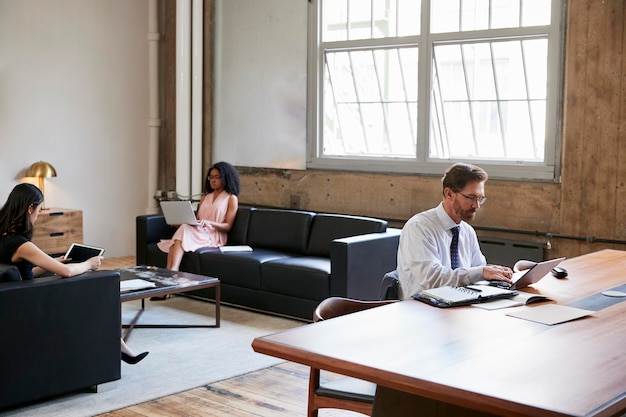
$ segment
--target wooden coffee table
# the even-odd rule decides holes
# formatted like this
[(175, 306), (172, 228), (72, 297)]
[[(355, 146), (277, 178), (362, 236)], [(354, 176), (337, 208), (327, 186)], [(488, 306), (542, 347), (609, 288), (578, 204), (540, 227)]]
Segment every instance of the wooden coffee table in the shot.
[[(124, 337), (124, 341), (129, 336), (133, 328), (178, 328), (203, 327), (220, 328), (220, 280), (216, 278), (150, 266), (134, 266), (130, 267), (117, 269), (120, 274), (120, 281), (139, 279), (155, 284), (155, 287), (128, 291), (120, 294), (120, 302), (126, 302), (136, 300), (141, 300), (141, 308), (131, 322), (121, 326), (128, 329)], [(163, 324), (136, 324), (145, 309), (145, 298), (160, 297), (172, 294), (178, 294), (204, 288), (215, 288), (215, 324), (209, 325)]]

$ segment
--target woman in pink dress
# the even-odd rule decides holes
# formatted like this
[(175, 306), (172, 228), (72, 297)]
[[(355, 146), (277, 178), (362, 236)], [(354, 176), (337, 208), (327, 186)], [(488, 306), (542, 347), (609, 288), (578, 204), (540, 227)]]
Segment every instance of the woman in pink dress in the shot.
[(209, 169), (205, 184), (205, 192), (199, 203), (197, 214), (199, 225), (181, 224), (171, 239), (159, 241), (158, 247), (168, 254), (167, 263), (167, 269), (178, 271), (184, 252), (190, 252), (202, 247), (219, 247), (225, 245), (227, 241), (227, 235), (233, 225), (238, 208), (238, 196), (240, 192), (240, 180), (237, 170), (230, 164), (226, 162), (218, 162)]

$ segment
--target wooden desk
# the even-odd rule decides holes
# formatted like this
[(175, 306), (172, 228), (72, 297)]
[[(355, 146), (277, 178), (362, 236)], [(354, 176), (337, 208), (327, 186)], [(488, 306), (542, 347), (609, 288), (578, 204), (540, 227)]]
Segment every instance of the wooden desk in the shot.
[[(268, 336), (256, 338), (252, 344), (255, 351), (303, 364), (371, 381), (381, 386), (438, 401), (445, 405), (457, 405), (483, 413), (506, 416), (621, 416), (626, 410), (626, 301), (598, 311), (589, 317), (553, 326), (549, 326), (507, 316), (510, 309), (489, 311), (469, 306), (447, 309), (440, 309), (411, 300), (304, 326)], [(604, 250), (567, 260), (561, 264), (569, 271), (569, 278), (559, 280), (549, 275), (534, 286), (537, 292), (549, 296), (562, 305), (626, 283), (626, 251)]]

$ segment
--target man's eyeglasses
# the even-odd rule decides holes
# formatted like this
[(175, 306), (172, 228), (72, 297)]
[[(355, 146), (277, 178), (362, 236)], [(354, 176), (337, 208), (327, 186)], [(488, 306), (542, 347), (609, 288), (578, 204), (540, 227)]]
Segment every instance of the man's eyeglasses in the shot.
[(459, 194), (468, 200), (472, 201), (474, 204), (474, 202), (479, 204), (480, 205), (484, 204), (486, 201), (487, 197), (485, 197), (469, 196), (459, 192), (456, 193)]

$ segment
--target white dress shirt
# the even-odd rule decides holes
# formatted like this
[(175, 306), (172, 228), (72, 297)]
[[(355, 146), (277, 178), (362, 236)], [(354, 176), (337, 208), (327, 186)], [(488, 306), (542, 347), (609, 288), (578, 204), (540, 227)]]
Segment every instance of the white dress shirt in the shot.
[(434, 288), (447, 285), (456, 286), (463, 286), (483, 279), (482, 268), (486, 264), (486, 260), (481, 251), (475, 231), (468, 223), (461, 221), (459, 235), (459, 269), (451, 270), (450, 251), (450, 245), (452, 238), (452, 233), (450, 229), (458, 225), (447, 215), (441, 202), (437, 207), (417, 214), (408, 220), (401, 232), (398, 251), (398, 261), (397, 270), (399, 277), (399, 299), (409, 299), (413, 295), (425, 289)]

